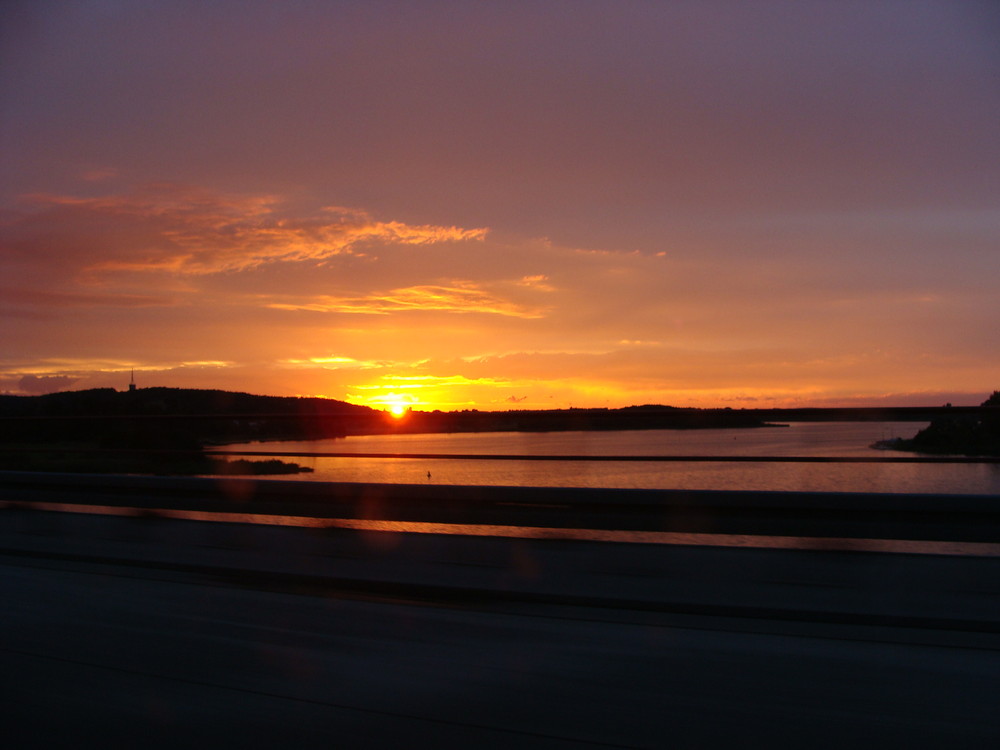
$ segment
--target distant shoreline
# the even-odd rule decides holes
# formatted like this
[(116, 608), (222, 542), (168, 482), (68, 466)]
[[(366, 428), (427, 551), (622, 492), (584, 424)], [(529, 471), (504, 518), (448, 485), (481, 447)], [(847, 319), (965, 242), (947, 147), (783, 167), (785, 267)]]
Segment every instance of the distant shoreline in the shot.
[(109, 388), (31, 396), (0, 396), (0, 445), (85, 443), (100, 448), (198, 451), (204, 446), (259, 441), (311, 440), (355, 435), (508, 432), (537, 432), (718, 429), (774, 427), (792, 422), (931, 422), (936, 419), (974, 416), (997, 408), (937, 406), (822, 408), (700, 409), (653, 405), (612, 408), (486, 411), (410, 411), (400, 415), (330, 399), (274, 397), (215, 390), (152, 388), (120, 391)]

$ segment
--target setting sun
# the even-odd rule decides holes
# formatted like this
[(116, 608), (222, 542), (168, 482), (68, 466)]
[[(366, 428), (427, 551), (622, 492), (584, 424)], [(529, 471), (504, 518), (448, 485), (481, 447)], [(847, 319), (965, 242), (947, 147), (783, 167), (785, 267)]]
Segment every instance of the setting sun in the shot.
[(401, 419), (413, 408), (413, 399), (406, 396), (395, 393), (386, 393), (370, 400), (368, 405), (377, 408), (382, 408), (392, 417), (396, 419)]

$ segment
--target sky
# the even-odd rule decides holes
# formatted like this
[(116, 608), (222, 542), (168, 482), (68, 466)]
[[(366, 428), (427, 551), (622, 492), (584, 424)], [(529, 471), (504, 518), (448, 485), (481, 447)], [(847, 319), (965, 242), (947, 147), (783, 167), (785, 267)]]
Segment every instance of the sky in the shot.
[(1000, 3), (968, 0), (698, 0), (329, 2), (34, 0), (3, 3), (0, 35), (0, 393), (30, 394), (98, 387), (154, 386), (216, 388), (271, 395), (323, 396), (383, 408), (399, 404), (422, 410), (617, 407), (638, 404), (714, 407), (979, 404), (1000, 382)]

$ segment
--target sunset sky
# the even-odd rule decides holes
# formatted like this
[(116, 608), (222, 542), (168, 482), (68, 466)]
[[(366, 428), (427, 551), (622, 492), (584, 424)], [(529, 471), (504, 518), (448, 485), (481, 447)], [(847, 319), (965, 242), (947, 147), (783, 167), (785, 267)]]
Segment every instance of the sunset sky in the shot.
[(687, 407), (979, 403), (1000, 383), (1000, 3), (956, 0), (769, 0), (457, 2), (35, 1), (3, 3), (0, 26), (0, 392), (28, 394), (127, 385), (132, 368), (138, 385), (229, 389), (271, 395), (318, 395), (381, 407), (403, 402), (418, 409), (614, 407), (655, 402)]

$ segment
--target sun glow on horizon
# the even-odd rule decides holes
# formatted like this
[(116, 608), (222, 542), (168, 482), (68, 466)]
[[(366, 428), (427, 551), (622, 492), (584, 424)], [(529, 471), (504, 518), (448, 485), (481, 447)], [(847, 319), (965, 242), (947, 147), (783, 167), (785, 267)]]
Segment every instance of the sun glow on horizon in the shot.
[(374, 408), (383, 410), (390, 416), (395, 419), (401, 419), (407, 415), (414, 407), (417, 403), (413, 397), (408, 395), (389, 392), (381, 394), (375, 397), (365, 399), (365, 405)]

